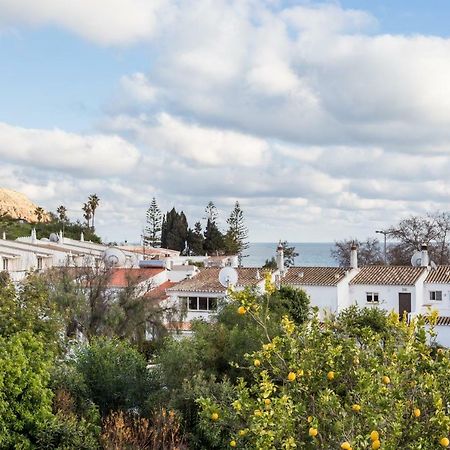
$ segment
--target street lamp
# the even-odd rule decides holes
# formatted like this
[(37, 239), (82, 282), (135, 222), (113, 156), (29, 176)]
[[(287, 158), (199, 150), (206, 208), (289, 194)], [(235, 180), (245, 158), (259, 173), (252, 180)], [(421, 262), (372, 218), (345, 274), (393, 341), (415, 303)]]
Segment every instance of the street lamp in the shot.
[(386, 244), (387, 235), (391, 233), (388, 231), (381, 230), (377, 230), (374, 232), (385, 235), (384, 236), (384, 263), (386, 266), (387, 262), (387, 242)]

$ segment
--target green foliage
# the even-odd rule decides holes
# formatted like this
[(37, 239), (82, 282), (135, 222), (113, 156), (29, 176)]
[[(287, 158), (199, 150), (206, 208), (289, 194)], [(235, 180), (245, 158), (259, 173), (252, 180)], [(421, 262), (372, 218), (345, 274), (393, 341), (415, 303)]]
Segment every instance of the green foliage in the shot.
[(157, 247), (161, 246), (162, 217), (161, 211), (159, 208), (155, 197), (153, 197), (152, 201), (146, 213), (146, 227), (145, 227), (143, 240), (144, 244), (153, 247)]
[(275, 290), (271, 295), (271, 303), (273, 308), (278, 308), (280, 312), (280, 316), (286, 313), (296, 324), (301, 325), (309, 318), (310, 312), (310, 301), (308, 296), (305, 291), (291, 287), (291, 286), (282, 285), (279, 289)]
[(179, 214), (173, 207), (172, 210), (166, 213), (163, 219), (161, 235), (161, 247), (180, 251), (183, 251), (185, 247), (188, 235), (188, 223), (185, 214), (181, 211)]
[(103, 416), (114, 410), (122, 410), (135, 409), (139, 412), (143, 410), (146, 399), (155, 387), (146, 365), (146, 361), (140, 353), (127, 343), (114, 339), (98, 338), (89, 345), (82, 347), (78, 352), (74, 363), (76, 371), (80, 374), (87, 389), (87, 395), (98, 407)]
[(238, 255), (240, 266), (242, 263), (242, 259), (248, 255), (243, 254), (249, 246), (248, 241), (248, 229), (245, 225), (244, 216), (243, 212), (238, 201), (236, 201), (234, 208), (230, 214), (229, 218), (227, 220), (228, 227), (229, 227), (225, 236), (225, 247), (228, 254)]
[(84, 418), (78, 419), (74, 416), (68, 416), (56, 415), (55, 418), (44, 423), (37, 435), (36, 442), (36, 448), (44, 450), (95, 450), (100, 448), (99, 442), (100, 428), (98, 425), (91, 423)]
[(0, 336), (0, 448), (17, 448), (26, 449), (31, 448), (38, 432), (44, 428), (47, 421), (52, 420), (51, 404), (52, 392), (47, 386), (50, 375), (49, 371), (52, 357), (48, 355), (48, 350), (42, 341), (36, 338), (32, 333), (24, 331), (11, 335), (7, 338)]
[[(19, 237), (30, 236), (32, 229), (36, 228), (36, 234), (38, 239), (44, 238), (48, 238), (51, 233), (59, 233), (63, 224), (57, 216), (50, 214), (50, 221), (33, 224), (25, 222), (21, 220), (15, 219), (5, 216), (0, 217), (0, 231), (1, 233), (5, 232), (7, 239), (13, 240), (19, 238)], [(95, 242), (100, 243), (101, 241), (100, 237), (95, 234), (92, 229), (82, 224), (79, 221), (73, 222), (68, 221), (64, 223), (64, 235), (68, 238), (75, 239), (79, 239), (82, 232), (84, 233), (85, 239)]]
[(202, 231), (202, 227), (200, 222), (196, 222), (194, 226), (194, 230), (190, 229), (188, 231), (188, 244), (189, 250), (192, 255), (204, 255), (204, 237)]
[[(382, 449), (429, 450), (439, 448), (439, 441), (450, 434), (450, 417), (446, 406), (450, 393), (450, 353), (446, 350), (436, 350), (426, 343), (434, 338), (433, 330), (427, 334), (423, 319), (416, 319), (409, 324), (399, 319), (398, 315), (381, 311), (352, 308), (336, 318), (332, 318), (321, 324), (316, 317), (299, 326), (286, 317), (281, 320), (282, 332), (249, 356), (246, 366), (252, 377), (251, 382), (239, 381), (234, 385), (234, 395), (227, 399), (204, 395), (197, 400), (202, 409), (202, 426), (214, 446), (224, 449), (233, 439), (239, 448), (290, 449), (325, 449), (340, 448), (347, 441), (353, 450), (366, 450), (372, 447), (371, 432), (378, 431)], [(257, 311), (252, 313), (256, 323), (265, 328), (265, 318)], [(239, 303), (250, 310), (257, 299), (241, 299)], [(435, 315), (428, 320), (433, 323)]]
[(7, 337), (22, 331), (29, 331), (41, 339), (47, 346), (50, 350), (55, 350), (62, 344), (60, 334), (63, 327), (63, 323), (55, 305), (50, 301), (48, 291), (39, 276), (35, 275), (30, 275), (17, 290), (10, 281), (0, 285), (0, 335)]

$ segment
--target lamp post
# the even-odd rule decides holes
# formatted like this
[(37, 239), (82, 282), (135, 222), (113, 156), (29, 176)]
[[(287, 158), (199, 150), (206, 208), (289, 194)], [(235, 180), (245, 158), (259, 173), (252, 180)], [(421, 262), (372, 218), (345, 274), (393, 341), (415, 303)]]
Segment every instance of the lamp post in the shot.
[(384, 236), (384, 263), (386, 266), (387, 262), (387, 244), (386, 239), (387, 241), (387, 235), (391, 233), (388, 231), (381, 230), (377, 230), (374, 232), (385, 235)]

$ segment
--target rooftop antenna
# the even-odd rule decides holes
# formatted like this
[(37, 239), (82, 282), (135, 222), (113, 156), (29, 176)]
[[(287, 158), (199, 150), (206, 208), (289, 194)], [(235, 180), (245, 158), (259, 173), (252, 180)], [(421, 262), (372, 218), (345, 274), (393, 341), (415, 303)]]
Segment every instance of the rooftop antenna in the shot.
[(219, 273), (219, 281), (222, 286), (226, 288), (228, 288), (237, 284), (238, 278), (238, 272), (233, 268), (228, 266), (223, 268), (222, 268)]

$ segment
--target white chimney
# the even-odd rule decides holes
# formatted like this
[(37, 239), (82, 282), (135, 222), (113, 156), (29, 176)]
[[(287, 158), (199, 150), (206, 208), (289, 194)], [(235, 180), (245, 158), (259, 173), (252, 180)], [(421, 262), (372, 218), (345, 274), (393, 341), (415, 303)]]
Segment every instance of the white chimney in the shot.
[(80, 239), (81, 242), (84, 242), (84, 234), (85, 233), (81, 232)]
[(426, 244), (422, 244), (421, 249), (421, 266), (424, 267), (428, 267), (429, 263), (429, 261), (428, 248)]
[(58, 242), (59, 244), (63, 244), (63, 234), (62, 230), (60, 230), (59, 235)]
[(357, 246), (353, 244), (351, 247), (350, 260), (350, 267), (353, 269), (357, 269), (358, 267), (357, 247)]
[(284, 250), (280, 240), (278, 247), (277, 246), (276, 257), (277, 267), (281, 274), (283, 274), (285, 270), (284, 265)]
[(37, 238), (36, 234), (36, 230), (34, 227), (31, 231), (31, 243), (34, 244), (36, 243)]
[(6, 240), (6, 233), (7, 232), (3, 231), (3, 235), (2, 239), (5, 240)]

